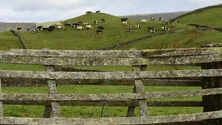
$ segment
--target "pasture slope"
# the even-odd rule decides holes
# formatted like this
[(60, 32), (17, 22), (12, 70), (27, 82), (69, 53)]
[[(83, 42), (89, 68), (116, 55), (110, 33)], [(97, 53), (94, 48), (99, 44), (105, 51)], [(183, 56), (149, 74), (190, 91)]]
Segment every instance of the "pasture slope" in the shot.
[(179, 19), (180, 20), (184, 23), (189, 24), (193, 23), (211, 26), (216, 27), (222, 27), (222, 14), (221, 16), (222, 8), (222, 4), (218, 4), (220, 5), (216, 5), (202, 8), (192, 11), (188, 13), (175, 18), (175, 19)]
[[(126, 26), (121, 23), (120, 17), (117, 17), (112, 15), (101, 13), (94, 13), (92, 14), (86, 14), (79, 17), (67, 20), (68, 23), (72, 23), (76, 22), (80, 20), (84, 22), (88, 22), (90, 24), (94, 27), (94, 29), (86, 30), (79, 31), (79, 30), (69, 27), (68, 26), (66, 31), (58, 30), (56, 30), (52, 32), (44, 31), (32, 33), (33, 32), (22, 32), (20, 33), (25, 42), (25, 44), (27, 48), (34, 49), (39, 49), (46, 48), (53, 49), (84, 50), (89, 50), (107, 47), (107, 46), (111, 46), (115, 44), (119, 44), (124, 42), (130, 40), (143, 36), (150, 34), (147, 30), (147, 27), (152, 27), (156, 28), (158, 32), (162, 31), (161, 28), (162, 26), (161, 21), (151, 21), (142, 24), (140, 21), (136, 20), (130, 20), (130, 24)], [(175, 28), (172, 30), (189, 30), (189, 26), (181, 24), (177, 25), (178, 24), (175, 24)], [(134, 27), (135, 24), (140, 24), (142, 28), (140, 29), (135, 29), (131, 32), (127, 32), (126, 29), (128, 27)], [(100, 26), (106, 27), (102, 34), (98, 35), (95, 31), (99, 25)], [(99, 24), (94, 26), (93, 21), (96, 20), (101, 20), (99, 19), (103, 18), (107, 21), (103, 22), (99, 22)]]
[[(198, 30), (201, 28), (196, 28), (195, 30), (191, 30), (184, 33), (170, 34), (168, 34), (156, 37), (153, 37), (149, 39), (141, 40), (140, 42), (134, 43), (130, 45), (116, 48), (117, 49), (126, 49), (126, 50), (130, 48), (141, 49), (165, 48), (179, 48), (196, 47), (200, 47), (201, 44), (217, 43), (221, 43), (222, 36), (220, 31), (212, 30), (214, 29), (202, 30)], [(198, 9), (191, 12), (175, 18), (176, 20), (180, 20), (182, 24), (197, 24), (206, 25), (210, 27), (218, 28), (222, 28), (222, 14), (221, 16), (222, 8), (222, 4), (217, 5)]]

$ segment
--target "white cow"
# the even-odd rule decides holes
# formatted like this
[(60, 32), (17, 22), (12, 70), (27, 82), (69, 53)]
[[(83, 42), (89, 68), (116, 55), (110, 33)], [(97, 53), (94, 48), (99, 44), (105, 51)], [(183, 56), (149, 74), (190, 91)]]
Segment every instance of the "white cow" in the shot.
[(142, 18), (141, 23), (147, 23), (149, 21), (144, 19), (143, 19)]
[(88, 29), (92, 29), (94, 28), (90, 25), (86, 25), (85, 28)]
[(75, 27), (79, 30), (83, 30), (84, 28), (85, 27), (79, 26)]
[(126, 21), (121, 22), (125, 25), (128, 25), (130, 23)]

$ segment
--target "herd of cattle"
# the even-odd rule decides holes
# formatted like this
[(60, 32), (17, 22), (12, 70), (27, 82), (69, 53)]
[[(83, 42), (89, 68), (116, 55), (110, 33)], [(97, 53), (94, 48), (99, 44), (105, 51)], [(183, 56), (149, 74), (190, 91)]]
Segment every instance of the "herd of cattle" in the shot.
[[(85, 22), (81, 21), (80, 20), (71, 24), (66, 21), (65, 21), (61, 23), (57, 23), (53, 25), (48, 27), (39, 26), (38, 25), (36, 29), (27, 29), (27, 31), (31, 31), (34, 32), (39, 31), (37, 32), (43, 31), (47, 31), (51, 32), (57, 29), (60, 30), (66, 30), (66, 27), (70, 27), (74, 29), (81, 30), (87, 29), (88, 30), (93, 29), (94, 27), (98, 28), (94, 31), (98, 34), (101, 34), (104, 30), (105, 29), (102, 25), (98, 25), (104, 23), (107, 21), (103, 18), (102, 18), (98, 20), (93, 20), (91, 24), (89, 22)], [(163, 31), (164, 31), (170, 30), (170, 26), (172, 28), (174, 28), (175, 19), (171, 19), (167, 21), (163, 21), (163, 18), (161, 17), (159, 17), (159, 21), (162, 21), (162, 27), (161, 27)], [(139, 24), (137, 24), (133, 26), (135, 27), (127, 27), (126, 30), (128, 32), (134, 31), (132, 30), (134, 29), (141, 29), (141, 25)], [(128, 18), (121, 18), (122, 25), (124, 25), (128, 26), (131, 23), (128, 20)], [(150, 27), (147, 27), (147, 31), (151, 33), (155, 33), (157, 31), (156, 28), (152, 27), (148, 26)], [(142, 19), (140, 23), (146, 23), (150, 21), (154, 21), (155, 20), (152, 16), (150, 20)], [(22, 27), (18, 27), (17, 29), (18, 31), (22, 30)], [(86, 14), (88, 14), (92, 13), (91, 11), (87, 11)], [(177, 23), (180, 24), (180, 20), (178, 20)], [(100, 13), (100, 11), (96, 11), (96, 13)]]

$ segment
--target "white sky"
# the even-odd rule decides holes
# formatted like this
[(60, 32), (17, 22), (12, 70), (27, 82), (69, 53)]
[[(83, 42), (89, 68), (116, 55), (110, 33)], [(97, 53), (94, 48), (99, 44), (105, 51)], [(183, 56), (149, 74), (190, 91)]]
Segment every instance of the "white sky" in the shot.
[(192, 10), (210, 5), (221, 4), (222, 0), (0, 0), (0, 22), (44, 22), (51, 21), (62, 20), (75, 17), (83, 14), (87, 11), (93, 11), (100, 10), (103, 12), (115, 15), (122, 15), (143, 14), (167, 12), (183, 11)]

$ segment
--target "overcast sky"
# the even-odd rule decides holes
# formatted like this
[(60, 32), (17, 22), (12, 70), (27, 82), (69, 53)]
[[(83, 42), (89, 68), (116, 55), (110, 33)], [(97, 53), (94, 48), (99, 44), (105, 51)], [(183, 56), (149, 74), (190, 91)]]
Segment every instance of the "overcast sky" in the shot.
[(120, 15), (143, 14), (156, 13), (167, 12), (182, 11), (193, 10), (201, 7), (218, 4), (222, 3), (222, 0), (0, 0), (0, 22), (44, 22), (51, 21), (62, 20), (75, 17), (83, 14), (87, 11), (93, 11), (100, 10), (103, 12), (115, 15)]

